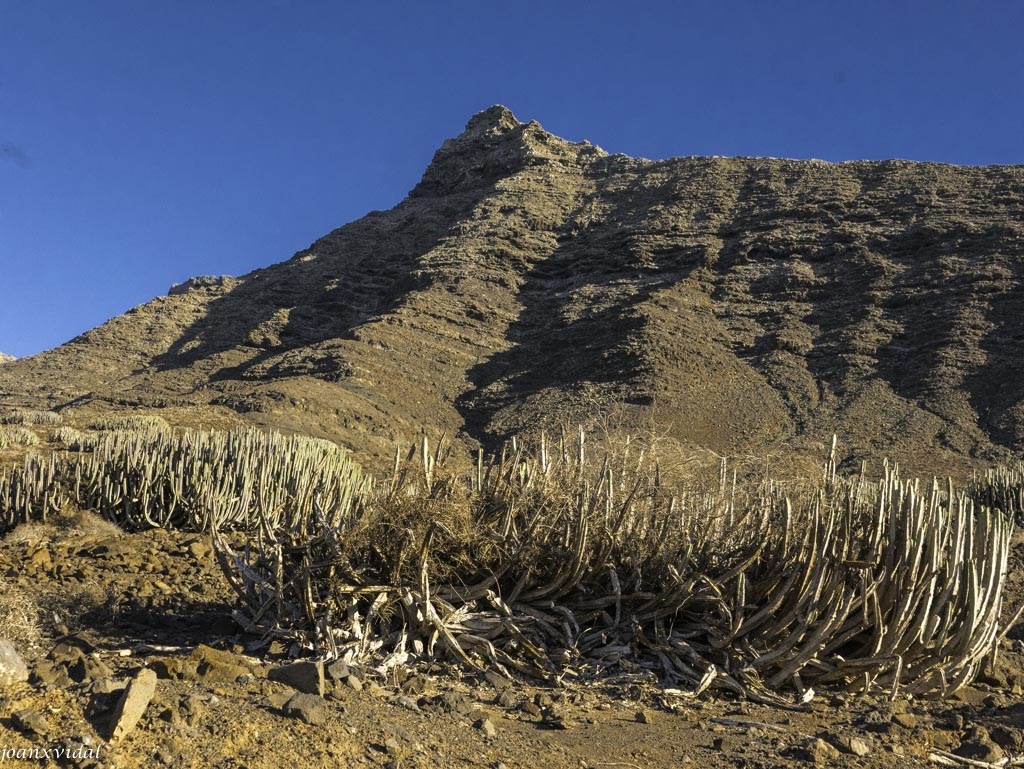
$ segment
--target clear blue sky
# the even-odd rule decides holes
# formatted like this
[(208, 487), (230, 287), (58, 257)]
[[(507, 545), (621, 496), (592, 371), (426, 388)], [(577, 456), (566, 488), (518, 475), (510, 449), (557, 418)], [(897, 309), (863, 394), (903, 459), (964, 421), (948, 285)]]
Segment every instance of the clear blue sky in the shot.
[(1024, 163), (1024, 2), (765, 0), (758, 2), (363, 2), (0, 0), (0, 350), (20, 357), (53, 347), (196, 274), (238, 274), (288, 258), (321, 235), (374, 209), (389, 208), (404, 198), (444, 139), (459, 133), (470, 115), (496, 102), (570, 140), (588, 139), (609, 151), (652, 158), (682, 155), (749, 155), (839, 160), (895, 157), (976, 165)]

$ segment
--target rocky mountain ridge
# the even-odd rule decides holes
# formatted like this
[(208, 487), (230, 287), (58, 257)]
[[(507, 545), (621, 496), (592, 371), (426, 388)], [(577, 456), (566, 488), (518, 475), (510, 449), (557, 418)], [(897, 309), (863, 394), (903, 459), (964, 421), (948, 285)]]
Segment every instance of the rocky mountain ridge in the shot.
[(14, 356), (13, 356), (0, 352), (0, 365), (15, 360)]
[(838, 432), (851, 461), (888, 457), (942, 473), (1016, 457), (1024, 444), (1024, 291), (1024, 167), (971, 168), (902, 161), (837, 163), (749, 158), (634, 159), (556, 137), (498, 106), (474, 116), (461, 135), (444, 143), (410, 196), (387, 212), (376, 211), (331, 233), (286, 261), (237, 278), (195, 278), (51, 351), (3, 366), (0, 404), (90, 408), (168, 408), (236, 415), (253, 423), (327, 436), (371, 457), (392, 455), (394, 443), (427, 428), (491, 446), (510, 434), (596, 418), (605, 428), (652, 430), (683, 448), (698, 446), (733, 456), (777, 456), (799, 450), (818, 451)]

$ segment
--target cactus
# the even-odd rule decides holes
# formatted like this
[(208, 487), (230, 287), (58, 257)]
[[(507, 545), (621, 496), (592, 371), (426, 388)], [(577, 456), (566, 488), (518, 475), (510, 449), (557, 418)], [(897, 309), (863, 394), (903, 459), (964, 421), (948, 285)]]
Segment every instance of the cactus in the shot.
[(39, 442), (38, 437), (30, 430), (24, 427), (0, 426), (0, 450), (13, 446), (36, 446)]
[[(53, 505), (40, 506), (36, 500), (48, 496), (63, 500), (66, 493), (81, 507), (95, 511), (125, 528), (172, 527), (201, 531), (229, 528), (306, 531), (323, 523), (338, 527), (352, 513), (369, 482), (345, 451), (328, 442), (264, 432), (254, 429), (226, 433), (189, 431), (173, 434), (156, 425), (140, 430), (117, 430), (97, 435), (89, 453), (62, 453), (47, 461), (33, 456), (9, 477), (0, 476), (0, 530), (52, 511)], [(42, 462), (48, 468), (43, 475), (38, 468)], [(30, 499), (22, 489), (35, 490)]]
[(84, 432), (69, 426), (61, 426), (51, 433), (48, 440), (52, 443), (63, 443), (70, 451), (81, 451), (92, 450), (97, 440), (97, 435), (94, 433)]
[(50, 411), (31, 410), (21, 409), (14, 409), (9, 413), (0, 418), (0, 424), (33, 425), (43, 425), (52, 426), (62, 424), (62, 416), (58, 413)]
[(153, 428), (169, 432), (171, 428), (169, 424), (161, 417), (153, 415), (128, 415), (116, 414), (95, 419), (88, 425), (90, 429), (104, 431), (127, 431), (144, 430)]
[(532, 451), (519, 439), (487, 461), (482, 455), (464, 480), (455, 479), (425, 441), (397, 461), (390, 482), (377, 485), (356, 520), (302, 534), (282, 529), (247, 545), (245, 558), (219, 537), (214, 540), (225, 572), (247, 604), (250, 628), (299, 634), (326, 652), (358, 656), (389, 642), (448, 654), (470, 666), (493, 665), (543, 678), (594, 675), (632, 663), (657, 669), (665, 682), (701, 691), (714, 686), (766, 702), (781, 702), (779, 691), (792, 688), (801, 699), (820, 681), (870, 691), (949, 694), (970, 681), (995, 646), (1012, 521), (1000, 511), (978, 505), (951, 486), (904, 481), (891, 466), (880, 481), (838, 476), (832, 458), (821, 481), (784, 487), (767, 479), (742, 485), (723, 467), (718, 480), (666, 486), (652, 462), (636, 449), (599, 453), (579, 435), (550, 444), (543, 438)]
[(49, 515), (59, 513), (71, 500), (60, 479), (65, 469), (64, 461), (54, 454), (44, 459), (35, 454), (29, 454), (25, 459), (23, 465), (9, 470), (0, 470), (0, 533), (20, 523), (36, 520), (46, 521)]
[(982, 474), (975, 474), (968, 488), (968, 495), (978, 504), (1002, 510), (1012, 517), (1019, 523), (1024, 523), (1024, 465), (1018, 464), (1015, 468), (1003, 467), (990, 468)]
[[(409, 648), (546, 679), (595, 676), (641, 663), (670, 683), (699, 692), (713, 686), (765, 702), (780, 702), (785, 689), (805, 699), (818, 683), (883, 693), (948, 694), (969, 683), (1000, 638), (999, 617), (1014, 516), (1021, 513), (1021, 470), (995, 470), (960, 492), (950, 483), (907, 481), (888, 465), (881, 480), (838, 475), (833, 451), (824, 474), (814, 481), (781, 483), (762, 478), (747, 483), (723, 461), (716, 476), (667, 482), (642, 440), (612, 449), (579, 432), (532, 443), (516, 438), (494, 457), (479, 456), (463, 477), (445, 446), (423, 438), (407, 453), (398, 452), (391, 477), (378, 485), (362, 474), (345, 451), (327, 442), (251, 429), (229, 432), (174, 431), (150, 423), (144, 429), (107, 431), (96, 436), (91, 451), (27, 454), (22, 465), (0, 471), (0, 532), (29, 520), (44, 520), (71, 503), (97, 512), (128, 529), (162, 526), (212, 532), (218, 559), (247, 609), (237, 615), (251, 630), (297, 635), (326, 653), (374, 659)], [(249, 540), (243, 554), (229, 547), (225, 529), (246, 530)]]

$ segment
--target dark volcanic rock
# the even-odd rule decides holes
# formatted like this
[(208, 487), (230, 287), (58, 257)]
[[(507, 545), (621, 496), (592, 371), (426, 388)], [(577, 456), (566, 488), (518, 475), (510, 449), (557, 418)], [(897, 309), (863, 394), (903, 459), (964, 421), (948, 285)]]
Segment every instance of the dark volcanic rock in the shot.
[(267, 676), (269, 680), (281, 682), (291, 686), (301, 692), (322, 696), (324, 692), (324, 667), (322, 661), (301, 661), (282, 666), (269, 670)]
[(312, 694), (299, 692), (294, 695), (283, 705), (282, 710), (285, 715), (299, 718), (312, 725), (324, 725), (327, 721), (327, 712), (325, 702), (322, 697)]
[(1024, 446), (1024, 167), (972, 168), (900, 161), (832, 163), (774, 159), (689, 157), (655, 161), (608, 155), (592, 145), (565, 141), (495, 106), (472, 118), (463, 134), (443, 144), (410, 196), (390, 211), (370, 214), (325, 236), (287, 261), (236, 279), (194, 279), (58, 348), (0, 368), (0, 390), (12, 405), (80, 404), (203, 407), (257, 423), (334, 438), (372, 458), (392, 455), (392, 436), (431, 428), (489, 444), (514, 432), (602, 415), (625, 429), (654, 424), (665, 437), (729, 454), (800, 450), (819, 456), (834, 432), (852, 460), (893, 456), (907, 469), (962, 474), (971, 463), (1007, 458)]
[(956, 755), (973, 760), (993, 763), (1001, 759), (1004, 755), (1000, 746), (993, 741), (987, 729), (982, 726), (976, 725), (969, 728), (962, 738), (960, 747), (954, 751)]

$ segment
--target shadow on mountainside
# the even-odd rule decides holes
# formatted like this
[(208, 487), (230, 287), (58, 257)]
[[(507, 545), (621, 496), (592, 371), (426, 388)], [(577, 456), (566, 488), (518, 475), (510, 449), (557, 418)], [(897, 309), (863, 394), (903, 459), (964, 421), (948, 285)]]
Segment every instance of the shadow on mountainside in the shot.
[[(658, 167), (647, 167), (620, 194), (610, 195), (600, 188), (606, 171), (599, 163), (588, 172), (598, 191), (584, 199), (556, 232), (559, 247), (525, 273), (517, 298), (523, 309), (505, 333), (509, 347), (472, 367), (466, 377), (473, 387), (455, 400), (469, 436), (492, 450), (514, 434), (588, 419), (614, 404), (649, 403), (651, 398), (645, 334), (649, 321), (643, 307), (659, 290), (685, 279), (706, 262), (706, 251), (690, 241), (651, 246), (644, 230), (665, 213), (649, 204), (660, 192), (646, 176)], [(495, 419), (501, 412), (513, 410), (549, 391), (560, 395), (540, 421), (524, 414)], [(596, 223), (585, 215), (597, 202), (613, 204)]]
[[(170, 370), (230, 352), (232, 360), (212, 362), (211, 380), (248, 378), (253, 368), (261, 369), (254, 378), (267, 378), (262, 365), (280, 353), (337, 339), (351, 339), (355, 328), (396, 309), (409, 294), (424, 286), (419, 270), (422, 258), (464, 223), (481, 201), (494, 194), (502, 181), (532, 162), (522, 137), (532, 126), (518, 123), (505, 108), (495, 107), (473, 116), (463, 134), (441, 146), (419, 183), (402, 203), (387, 212), (374, 212), (335, 231), (284, 263), (251, 273), (229, 293), (212, 301), (205, 312), (153, 365), (159, 370)], [(315, 364), (309, 373), (317, 375)]]
[(227, 294), (212, 301), (205, 312), (153, 365), (159, 370), (172, 370), (227, 353), (243, 359), (219, 362), (209, 376), (211, 380), (246, 378), (248, 370), (286, 351), (336, 339), (351, 338), (353, 330), (374, 317), (392, 311), (409, 292), (418, 288), (416, 269), (418, 259), (433, 248), (464, 215), (475, 200), (449, 198), (442, 204), (434, 200), (409, 200), (388, 212), (376, 213), (333, 232), (287, 262), (251, 273)]
[[(989, 329), (979, 343), (985, 359), (965, 380), (964, 384), (968, 392), (970, 401), (979, 417), (979, 425), (993, 441), (1011, 450), (1024, 444), (1024, 361), (1019, 353), (1024, 341), (1024, 330), (1021, 326), (1021, 320), (1024, 316), (1024, 261), (999, 259), (999, 273), (1011, 285), (1000, 288), (1000, 300), (987, 302), (985, 319)], [(995, 244), (992, 253), (1000, 253), (999, 244)], [(1006, 233), (1010, 238), (1016, 233)]]

